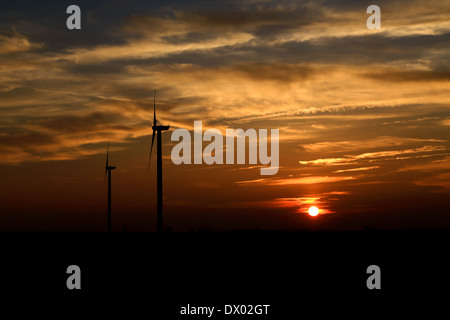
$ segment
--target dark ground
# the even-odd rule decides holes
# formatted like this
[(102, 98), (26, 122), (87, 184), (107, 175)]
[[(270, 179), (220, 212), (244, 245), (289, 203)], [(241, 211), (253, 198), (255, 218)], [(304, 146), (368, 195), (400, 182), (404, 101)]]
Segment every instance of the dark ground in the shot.
[[(445, 308), (449, 281), (450, 266), (447, 247), (450, 231), (388, 231), (367, 230), (359, 232), (298, 232), (257, 231), (147, 234), (143, 233), (2, 233), (1, 285), (3, 310), (10, 308), (18, 315), (30, 314), (61, 318), (71, 315), (88, 316), (116, 316), (123, 313), (127, 318), (168, 319), (206, 319), (207, 316), (183, 316), (179, 314), (181, 307), (188, 305), (221, 307), (225, 304), (270, 304), (268, 316), (254, 316), (260, 319), (301, 319), (307, 314), (321, 318), (337, 316), (364, 318), (368, 315), (393, 316), (415, 315), (418, 309), (436, 310)], [(71, 263), (81, 267), (81, 290), (68, 290), (66, 286), (66, 269)], [(366, 268), (373, 263), (381, 268), (381, 290), (369, 290), (366, 286)], [(253, 317), (240, 315), (226, 316), (215, 313), (211, 319), (248, 319)]]

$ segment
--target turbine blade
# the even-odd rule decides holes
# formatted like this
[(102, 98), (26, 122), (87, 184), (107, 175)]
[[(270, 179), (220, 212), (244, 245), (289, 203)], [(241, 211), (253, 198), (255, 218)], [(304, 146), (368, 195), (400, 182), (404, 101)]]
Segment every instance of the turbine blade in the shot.
[(108, 140), (107, 147), (107, 153), (106, 162), (105, 169), (104, 182), (106, 182), (107, 170), (108, 170), (109, 160), (108, 162), (109, 154), (109, 142)]
[(109, 153), (109, 142), (108, 140), (107, 147), (107, 152), (106, 163), (106, 167), (108, 167), (109, 161), (108, 163)]
[(153, 130), (152, 135), (152, 140), (150, 152), (148, 166), (148, 174), (149, 172), (150, 165), (152, 150), (154, 142), (155, 134), (155, 130)]
[(154, 118), (153, 125), (156, 125), (156, 109), (155, 105), (156, 89), (154, 91)]

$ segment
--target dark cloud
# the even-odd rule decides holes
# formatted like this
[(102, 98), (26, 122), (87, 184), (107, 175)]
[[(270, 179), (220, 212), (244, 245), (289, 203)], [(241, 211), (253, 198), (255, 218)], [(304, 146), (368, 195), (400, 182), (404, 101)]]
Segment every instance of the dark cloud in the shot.
[(109, 62), (99, 63), (92, 64), (94, 63), (87, 64), (67, 62), (65, 64), (67, 65), (63, 68), (69, 73), (83, 75), (93, 75), (114, 74), (118, 74), (125, 71), (125, 65), (115, 62), (108, 61)]
[(94, 112), (89, 114), (80, 116), (74, 115), (63, 117), (54, 117), (47, 119), (42, 119), (33, 123), (53, 131), (70, 133), (83, 132), (94, 132), (100, 129), (104, 129), (120, 121), (124, 117), (117, 113), (106, 113)]
[(352, 64), (357, 65), (375, 63), (382, 63), (403, 60), (415, 60), (430, 56), (430, 49), (433, 47), (438, 48), (447, 44), (450, 40), (450, 34), (445, 34), (441, 35), (423, 35), (399, 37), (390, 37), (382, 35), (349, 36), (338, 38), (324, 38), (319, 40), (305, 41), (302, 42), (294, 41), (284, 43), (277, 47), (269, 47), (249, 48), (249, 50), (260, 52), (273, 57), (276, 56), (282, 57), (288, 61), (304, 61)]
[(427, 81), (425, 82), (434, 81), (450, 81), (450, 71), (445, 70), (439, 71), (440, 70), (424, 71), (400, 71), (393, 70), (384, 72), (370, 73), (366, 74), (365, 76), (373, 79), (384, 81), (400, 82), (419, 81)]
[(59, 140), (55, 137), (50, 135), (39, 133), (19, 133), (17, 134), (12, 134), (0, 135), (0, 146), (15, 149), (23, 148), (30, 149), (39, 149), (39, 147), (49, 145), (57, 144)]
[(166, 36), (162, 37), (161, 39), (168, 43), (173, 44), (195, 43), (203, 42), (203, 41), (207, 40), (211, 40), (217, 38), (217, 35), (213, 34), (204, 33), (196, 32), (189, 32), (189, 33)]
[(433, 56), (432, 67), (441, 68), (447, 65), (445, 55), (430, 52), (432, 48), (436, 48), (436, 52), (444, 50), (450, 41), (450, 33), (439, 35), (422, 35), (398, 37), (392, 37), (384, 35), (373, 35), (336, 37), (315, 39), (304, 41), (291, 41), (274, 44), (252, 41), (247, 43), (221, 47), (205, 50), (188, 50), (181, 52), (175, 52), (164, 56), (126, 62), (134, 65), (149, 65), (182, 63), (187, 64), (193, 64), (205, 67), (226, 66), (234, 65), (238, 60), (241, 64), (248, 63), (319, 63), (349, 65), (383, 64), (387, 62), (402, 61), (414, 61), (420, 59), (429, 59)]
[(280, 82), (291, 82), (308, 79), (320, 72), (324, 72), (323, 68), (315, 68), (304, 65), (297, 65), (278, 63), (280, 64), (262, 63), (255, 63), (251, 64), (238, 64), (232, 68), (256, 81), (272, 80)]
[(211, 11), (184, 12), (178, 16), (182, 21), (186, 21), (194, 24), (212, 27), (241, 28), (239, 29), (263, 25), (269, 25), (275, 23), (279, 25), (281, 22), (292, 25), (301, 26), (323, 21), (323, 15), (317, 10), (313, 10), (300, 4), (290, 8), (286, 8), (271, 2), (270, 7), (258, 8), (248, 7), (250, 8), (241, 8), (233, 10), (221, 11), (217, 10)]

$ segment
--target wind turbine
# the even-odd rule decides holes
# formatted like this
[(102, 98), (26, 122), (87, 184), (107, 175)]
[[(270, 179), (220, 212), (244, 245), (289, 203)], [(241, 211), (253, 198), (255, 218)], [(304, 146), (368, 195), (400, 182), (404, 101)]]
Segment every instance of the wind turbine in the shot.
[(107, 153), (105, 169), (105, 182), (108, 175), (108, 232), (111, 232), (111, 170), (113, 170), (117, 167), (113, 166), (110, 166), (109, 163), (108, 158), (109, 160), (109, 142), (108, 140), (107, 149)]
[(152, 128), (153, 132), (152, 133), (152, 140), (149, 159), (148, 168), (148, 172), (149, 172), (151, 156), (154, 142), (155, 134), (156, 130), (157, 142), (157, 232), (163, 232), (163, 223), (162, 210), (163, 206), (162, 183), (162, 146), (161, 139), (162, 131), (167, 131), (171, 127), (169, 126), (158, 125), (158, 122), (156, 118), (156, 109), (155, 105), (156, 89), (154, 92), (154, 116)]

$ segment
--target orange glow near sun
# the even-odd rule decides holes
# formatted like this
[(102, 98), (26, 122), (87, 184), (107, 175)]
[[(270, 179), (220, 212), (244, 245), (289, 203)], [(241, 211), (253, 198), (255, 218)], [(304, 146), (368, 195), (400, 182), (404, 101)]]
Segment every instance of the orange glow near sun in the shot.
[(319, 213), (319, 209), (317, 207), (313, 206), (309, 208), (308, 212), (310, 216), (317, 216)]

